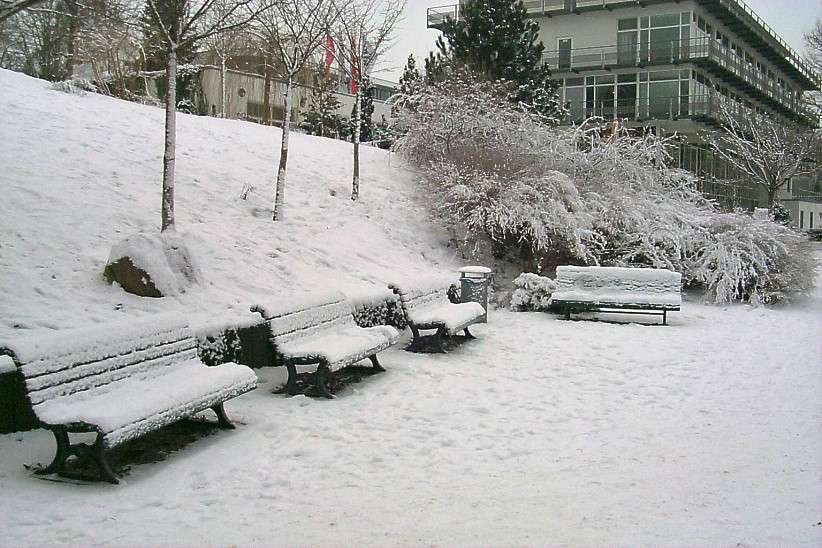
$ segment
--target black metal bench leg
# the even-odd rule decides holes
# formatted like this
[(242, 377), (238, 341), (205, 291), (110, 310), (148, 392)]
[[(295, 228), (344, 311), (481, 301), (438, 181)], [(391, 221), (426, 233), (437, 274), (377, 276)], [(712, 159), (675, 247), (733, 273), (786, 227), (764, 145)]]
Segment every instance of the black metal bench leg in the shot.
[(369, 357), (369, 358), (372, 363), (373, 368), (377, 371), (383, 372), (386, 371), (385, 369), (380, 363), (376, 354), (374, 355)]
[(55, 473), (60, 471), (70, 455), (70, 446), (68, 434), (63, 428), (56, 428), (51, 431), (55, 437), (57, 447), (55, 456), (52, 462), (47, 467), (36, 470), (34, 474), (45, 475)]
[(442, 328), (438, 328), (434, 336), (434, 347), (437, 352), (442, 353), (446, 353), (443, 345), (443, 337), (446, 331)]
[(297, 394), (297, 384), (296, 386), (297, 377), (296, 366), (290, 363), (286, 363), (286, 367), (288, 372), (288, 378), (286, 386), (286, 393), (293, 396)]
[(566, 307), (565, 310), (565, 316), (566, 320), (571, 320), (571, 309), (570, 307)]
[(103, 443), (103, 438), (102, 434), (98, 434), (97, 438), (92, 448), (92, 454), (98, 466), (101, 480), (114, 484), (120, 484), (118, 479), (109, 465)]
[(330, 399), (334, 399), (334, 397), (328, 389), (326, 382), (329, 371), (326, 363), (322, 363), (318, 366), (315, 378), (315, 383), (320, 395), (325, 398)]
[(667, 325), (667, 310), (663, 310), (663, 324), (664, 326)]
[(420, 334), (418, 329), (412, 325), (408, 325), (412, 333), (412, 341), (408, 348), (408, 350), (412, 351), (416, 351), (420, 346)]
[(467, 326), (464, 330), (465, 337), (469, 339), (476, 339), (476, 337), (471, 334)]
[(217, 416), (220, 428), (227, 429), (235, 429), (234, 425), (228, 418), (225, 412), (223, 403), (219, 403), (221, 404), (216, 405), (211, 408)]

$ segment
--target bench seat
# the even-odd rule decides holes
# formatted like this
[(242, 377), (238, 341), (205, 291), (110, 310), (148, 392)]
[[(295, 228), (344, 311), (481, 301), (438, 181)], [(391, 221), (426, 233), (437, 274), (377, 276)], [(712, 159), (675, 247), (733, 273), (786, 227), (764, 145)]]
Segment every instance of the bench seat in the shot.
[[(52, 463), (37, 473), (61, 472), (69, 456), (89, 456), (96, 461), (102, 479), (119, 482), (107, 462), (106, 451), (169, 424), (209, 409), (215, 412), (221, 427), (234, 428), (224, 413), (223, 402), (256, 388), (258, 378), (247, 366), (230, 363), (208, 368), (197, 356), (197, 342), (184, 319), (176, 314), (158, 316), (20, 337), (0, 344), (0, 354), (10, 355), (23, 380), (27, 398), (40, 425), (52, 431), (57, 443), (57, 451)], [(71, 443), (69, 433), (97, 433), (95, 444)]]
[(485, 309), (478, 302), (473, 302), (454, 304), (449, 302), (448, 304), (440, 304), (426, 305), (413, 309), (410, 313), (408, 319), (419, 327), (425, 329), (421, 326), (443, 327), (449, 336), (456, 334), (476, 322), (478, 317), (485, 315)]
[(468, 329), (470, 325), (481, 322), (486, 317), (486, 311), (482, 305), (476, 302), (460, 303), (452, 303), (449, 298), (447, 285), (440, 280), (425, 280), (400, 284), (396, 283), (390, 284), (389, 288), (397, 294), (413, 337), (409, 350), (418, 351), (423, 349), (423, 340), (419, 330), (436, 330), (434, 337), (434, 349), (439, 352), (444, 352), (442, 337), (455, 335), (462, 330), (467, 338), (474, 338)]
[(395, 344), (399, 337), (399, 332), (391, 326), (380, 326), (368, 328), (352, 327), (338, 328), (331, 332), (308, 336), (279, 344), (278, 348), (284, 357), (299, 360), (303, 359), (313, 362), (326, 361), (329, 365), (329, 370), (334, 371), (361, 361)]
[(325, 382), (327, 374), (367, 359), (371, 361), (374, 368), (384, 372), (376, 354), (395, 344), (399, 337), (398, 331), (389, 325), (366, 328), (359, 327), (355, 322), (352, 306), (340, 292), (324, 294), (313, 294), (300, 301), (272, 302), (253, 306), (251, 310), (260, 313), (270, 328), (270, 341), (288, 371), (286, 393), (296, 395), (296, 365), (317, 365), (315, 380), (317, 389), (323, 397), (333, 398)]
[(248, 367), (232, 363), (208, 367), (198, 360), (192, 360), (169, 367), (160, 367), (139, 378), (130, 377), (108, 385), (105, 391), (87, 390), (45, 401), (32, 407), (41, 422), (48, 425), (89, 425), (102, 434), (104, 447), (111, 448), (215, 405), (246, 392), (255, 387), (257, 382), (256, 376)]
[(570, 319), (571, 313), (583, 311), (604, 312), (618, 312), (658, 315), (662, 315), (663, 325), (667, 324), (667, 312), (681, 310), (681, 274), (663, 269), (638, 268), (559, 266), (557, 270), (557, 288), (550, 297), (552, 305), (564, 311), (566, 318)]

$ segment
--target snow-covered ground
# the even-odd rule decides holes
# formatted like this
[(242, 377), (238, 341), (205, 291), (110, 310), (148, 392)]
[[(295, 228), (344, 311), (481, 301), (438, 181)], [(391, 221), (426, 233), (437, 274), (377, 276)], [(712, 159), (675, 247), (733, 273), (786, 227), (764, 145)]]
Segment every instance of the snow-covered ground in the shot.
[[(226, 316), (247, 311), (249, 305), (269, 296), (331, 288), (344, 290), (349, 296), (386, 289), (386, 283), (400, 276), (413, 278), (434, 270), (455, 275), (459, 265), (453, 248), (446, 248), (448, 234), (432, 229), (421, 201), (415, 198), (416, 177), (384, 150), (362, 147), (361, 200), (351, 203), (351, 144), (295, 134), (291, 142), (284, 222), (270, 222), (280, 130), (255, 124), (184, 115), (178, 116), (176, 206), (178, 231), (183, 234), (205, 280), (201, 287), (175, 299), (152, 300), (133, 297), (106, 283), (101, 275), (111, 248), (122, 239), (138, 231), (159, 232), (163, 139), (163, 110), (91, 94), (80, 97), (49, 89), (48, 83), (0, 69), (0, 296), (0, 339), (25, 329), (62, 328), (173, 309)], [(256, 187), (244, 201), (239, 197), (245, 183)]]
[[(422, 545), (822, 545), (822, 282), (813, 297), (785, 308), (713, 307), (686, 301), (682, 312), (669, 315), (670, 327), (561, 320), (547, 314), (492, 311), (489, 324), (472, 329), (479, 338), (444, 355), (410, 354), (397, 347), (382, 355), (387, 371), (345, 388), (333, 402), (271, 394), (280, 372), (262, 369), (260, 388), (226, 405), (240, 428), (199, 439), (159, 463), (134, 464), (120, 486), (57, 483), (35, 478), (23, 465), (49, 462), (53, 453), (52, 435), (41, 431), (0, 436), (0, 528), (3, 545)], [(256, 191), (245, 202), (237, 198), (243, 182), (258, 184), (270, 178), (276, 130), (235, 122), (181, 116), (177, 217), (208, 281), (204, 288), (170, 301), (139, 300), (105, 284), (99, 276), (111, 245), (122, 235), (158, 226), (161, 111), (94, 96), (76, 97), (46, 90), (43, 83), (0, 70), (0, 165), (0, 338), (19, 331), (89, 323), (165, 309), (239, 310), (257, 295), (334, 287), (351, 292), (374, 290), (398, 274), (451, 271), (458, 263), (413, 196), (413, 174), (389, 164), (385, 152), (367, 150), (362, 203), (348, 201), (348, 144), (299, 136), (294, 141), (287, 221), (274, 226), (267, 220), (270, 191)]]
[(238, 430), (203, 438), (161, 462), (134, 466), (122, 486), (58, 484), (34, 478), (22, 465), (49, 461), (53, 451), (51, 434), (40, 432), (0, 436), (0, 489), (8, 502), (0, 517), (3, 543), (39, 545), (46, 543), (272, 545), (631, 545), (730, 546), (820, 545), (822, 541), (822, 342), (822, 291), (812, 301), (780, 311), (740, 306), (722, 308), (686, 303), (684, 311), (670, 316), (670, 327), (559, 320), (548, 314), (493, 311), (488, 325), (474, 329), (479, 338), (445, 355), (416, 355), (394, 348), (381, 359), (388, 371), (346, 388), (333, 402), (270, 394), (271, 383), (228, 403), (229, 414), (243, 423)]

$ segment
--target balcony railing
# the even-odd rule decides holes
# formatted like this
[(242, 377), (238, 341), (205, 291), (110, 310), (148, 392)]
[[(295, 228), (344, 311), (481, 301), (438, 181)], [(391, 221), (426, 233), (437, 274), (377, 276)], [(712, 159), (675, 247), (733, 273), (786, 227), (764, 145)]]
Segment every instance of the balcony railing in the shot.
[(608, 119), (630, 120), (644, 122), (654, 120), (701, 119), (719, 120), (724, 110), (733, 116), (736, 112), (739, 116), (752, 111), (747, 107), (717, 94), (704, 94), (692, 96), (676, 96), (641, 98), (627, 100), (581, 101), (566, 102), (565, 106), (569, 113), (566, 117), (566, 122), (578, 122), (596, 116)]
[[(427, 28), (438, 28), (449, 18), (458, 20), (460, 16), (460, 6), (457, 4), (428, 8), (427, 13)], [(550, 15), (554, 13), (560, 12), (565, 9), (565, 0), (522, 0), (527, 11), (530, 16)]]
[(459, 20), (459, 5), (455, 3), (454, 5), (450, 5), (428, 8), (427, 13), (427, 28), (437, 28), (443, 24), (448, 19)]
[(773, 40), (780, 44), (787, 54), (787, 58), (792, 65), (803, 75), (818, 86), (820, 85), (820, 75), (815, 72), (806, 62), (802, 56), (798, 53), (775, 31), (758, 15), (742, 0), (719, 0), (719, 4), (724, 6), (733, 13), (739, 11), (748, 17), (766, 33)]
[(554, 72), (573, 72), (630, 67), (644, 67), (654, 65), (675, 65), (685, 62), (710, 61), (762, 93), (792, 110), (797, 108), (797, 96), (789, 89), (778, 85), (776, 81), (738, 55), (733, 51), (710, 37), (698, 37), (687, 40), (664, 41), (640, 44), (611, 45), (599, 47), (551, 51), (544, 54), (543, 60)]

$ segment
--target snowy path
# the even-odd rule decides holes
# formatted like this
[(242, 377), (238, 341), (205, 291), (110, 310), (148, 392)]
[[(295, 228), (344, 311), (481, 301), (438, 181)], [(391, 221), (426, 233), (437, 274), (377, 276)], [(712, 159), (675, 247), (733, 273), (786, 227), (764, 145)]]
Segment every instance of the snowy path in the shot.
[(687, 303), (685, 312), (671, 315), (671, 327), (561, 321), (549, 315), (494, 312), (489, 326), (475, 329), (480, 339), (443, 356), (415, 355), (394, 349), (382, 359), (389, 371), (346, 389), (334, 402), (271, 395), (268, 385), (231, 403), (228, 410), (246, 424), (236, 431), (204, 438), (161, 463), (135, 466), (123, 486), (76, 486), (40, 481), (29, 476), (21, 463), (49, 460), (52, 448), (48, 433), (0, 436), (0, 489), (14, 500), (0, 515), (5, 543), (225, 544), (308, 545), (533, 545), (537, 544), (792, 545), (819, 546), (822, 542), (822, 342), (822, 294), (801, 306), (776, 311), (738, 306), (723, 309)]

